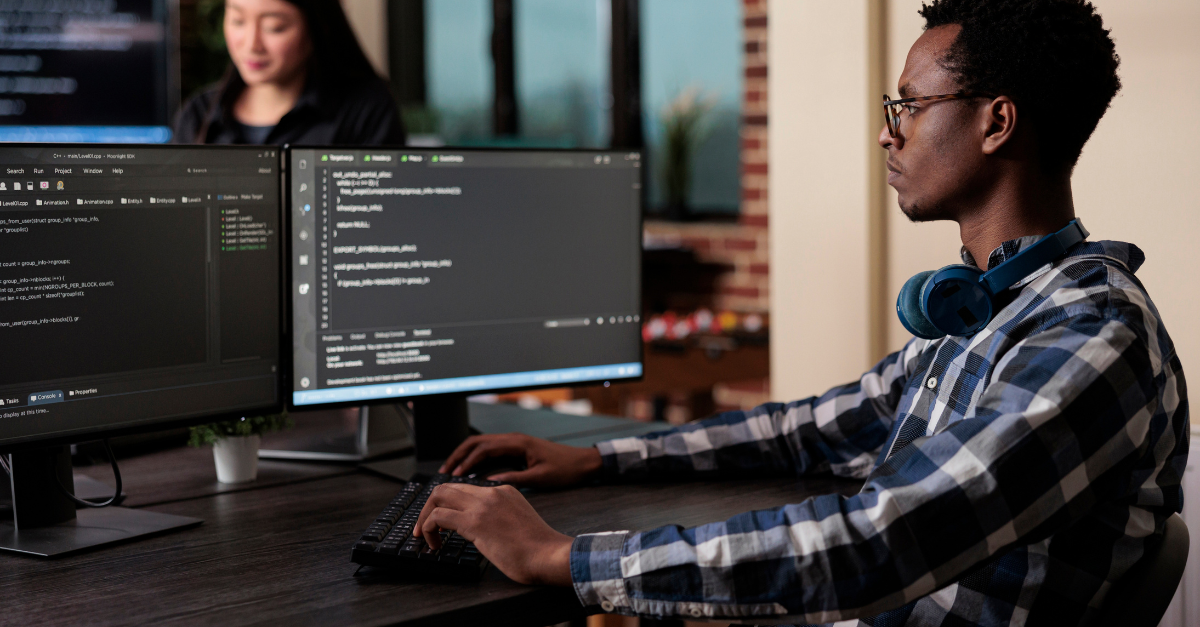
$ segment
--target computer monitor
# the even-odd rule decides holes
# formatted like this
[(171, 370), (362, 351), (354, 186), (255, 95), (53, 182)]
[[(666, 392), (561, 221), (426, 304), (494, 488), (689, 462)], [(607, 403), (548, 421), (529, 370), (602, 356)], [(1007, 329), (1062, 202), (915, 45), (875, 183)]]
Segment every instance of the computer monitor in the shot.
[(170, 122), (179, 100), (177, 3), (169, 0), (69, 1), (5, 2), (0, 29), (0, 141), (43, 142), (166, 142), (171, 137)]
[(292, 252), (289, 260), (293, 354), (290, 408), (301, 409), (412, 399), (418, 459), (444, 458), (467, 434), (466, 397), (470, 394), (640, 378), (643, 369), (640, 323), (641, 200), (641, 154), (635, 151), (591, 151), (292, 147), (287, 156)]
[[(55, 536), (52, 529), (28, 530), (75, 512), (71, 502), (63, 503), (50, 478), (61, 471), (67, 443), (138, 431), (275, 411), (281, 407), (282, 285), (280, 150), (272, 147), (184, 147), (101, 145), (0, 145), (0, 347), (0, 451), (13, 452), (12, 494), (20, 534), (0, 520), (0, 547), (40, 554), (82, 546)], [(101, 515), (100, 528), (118, 528), (117, 513), (82, 511), (72, 526), (78, 531)], [(124, 510), (139, 526), (148, 511)], [(68, 455), (65, 474), (56, 480), (71, 485)], [(113, 535), (97, 530), (92, 540)]]

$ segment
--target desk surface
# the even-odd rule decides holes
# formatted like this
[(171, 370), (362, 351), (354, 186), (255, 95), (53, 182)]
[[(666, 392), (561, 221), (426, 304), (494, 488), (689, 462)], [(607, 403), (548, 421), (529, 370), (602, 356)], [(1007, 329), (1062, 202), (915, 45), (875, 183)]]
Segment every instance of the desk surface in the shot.
[[(355, 566), (349, 562), (350, 545), (400, 487), (398, 483), (344, 467), (272, 462), (263, 464), (263, 475), (252, 487), (200, 494), (198, 477), (212, 472), (211, 454), (206, 449), (173, 451), (122, 462), (130, 504), (155, 501), (153, 510), (205, 519), (200, 527), (57, 560), (0, 556), (0, 598), (5, 599), (1, 622), (19, 624), (220, 624), (224, 627), (258, 624), (319, 625), (523, 624), (544, 625), (580, 616), (582, 611), (571, 589), (522, 586), (511, 582), (492, 566), (480, 582), (465, 585), (408, 581), (388, 575), (354, 576)], [(666, 524), (692, 525), (723, 519), (740, 512), (795, 502), (817, 493), (857, 491), (857, 483), (832, 478), (778, 479), (588, 487), (528, 494), (531, 503), (553, 527), (569, 534), (616, 529), (644, 529)], [(165, 499), (173, 486), (191, 494), (186, 498)]]

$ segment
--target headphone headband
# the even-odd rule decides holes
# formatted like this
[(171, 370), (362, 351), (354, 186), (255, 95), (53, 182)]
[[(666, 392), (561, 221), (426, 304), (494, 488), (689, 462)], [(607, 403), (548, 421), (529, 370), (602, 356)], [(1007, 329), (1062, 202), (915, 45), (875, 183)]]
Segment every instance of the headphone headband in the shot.
[(1052, 234), (1048, 235), (1020, 252), (1015, 256), (982, 275), (978, 281), (992, 294), (997, 294), (1017, 283), (1041, 267), (1065, 255), (1068, 249), (1086, 239), (1090, 235), (1078, 219), (1073, 219), (1067, 226)]

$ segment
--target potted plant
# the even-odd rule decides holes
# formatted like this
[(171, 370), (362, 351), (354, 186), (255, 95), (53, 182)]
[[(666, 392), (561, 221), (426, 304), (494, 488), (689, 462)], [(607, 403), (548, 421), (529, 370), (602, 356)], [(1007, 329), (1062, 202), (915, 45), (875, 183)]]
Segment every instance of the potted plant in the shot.
[(686, 217), (692, 177), (692, 159), (697, 148), (707, 137), (709, 129), (705, 121), (716, 100), (711, 96), (707, 96), (697, 87), (691, 87), (678, 95), (662, 112), (662, 123), (664, 129), (662, 171), (667, 208), (667, 217), (678, 220)]
[(240, 418), (240, 419), (207, 424), (192, 427), (190, 431), (189, 446), (197, 447), (212, 444), (218, 481), (222, 483), (242, 483), (255, 480), (257, 476), (258, 454), (262, 434), (289, 428), (292, 424), (286, 413)]

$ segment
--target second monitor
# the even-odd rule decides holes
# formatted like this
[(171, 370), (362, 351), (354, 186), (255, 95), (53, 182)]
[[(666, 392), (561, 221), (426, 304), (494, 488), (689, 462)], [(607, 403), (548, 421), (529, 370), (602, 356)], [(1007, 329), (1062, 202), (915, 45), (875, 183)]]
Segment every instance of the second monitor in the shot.
[[(288, 157), (293, 250), (291, 262), (293, 349), (292, 408), (309, 408), (413, 397), (416, 404), (418, 449), (424, 458), (443, 453), (466, 433), (465, 396), (474, 393), (636, 378), (642, 375), (640, 320), (641, 160), (639, 152), (526, 151), (293, 148)], [(439, 415), (421, 416), (423, 405)]]

